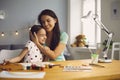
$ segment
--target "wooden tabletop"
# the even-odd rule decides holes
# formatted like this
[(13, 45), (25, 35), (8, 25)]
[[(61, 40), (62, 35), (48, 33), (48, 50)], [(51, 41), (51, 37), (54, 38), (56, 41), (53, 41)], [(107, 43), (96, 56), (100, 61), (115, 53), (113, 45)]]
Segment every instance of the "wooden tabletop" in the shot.
[[(23, 79), (23, 77), (22, 80), (120, 80), (120, 61), (118, 60), (113, 60), (112, 63), (98, 63), (98, 65), (90, 65), (92, 68), (92, 70), (88, 70), (72, 71), (63, 71), (63, 67), (57, 66), (56, 66), (52, 68), (45, 68), (44, 72), (46, 72), (45, 77), (42, 79)], [(60, 64), (62, 66), (67, 66), (69, 65), (74, 66), (89, 65), (89, 63), (92, 61), (88, 60), (72, 60), (68, 61), (62, 61), (50, 62), (56, 64)], [(11, 70), (12, 71), (25, 71), (23, 70), (22, 70), (22, 66), (18, 64), (8, 64), (10, 65), (6, 65), (4, 66), (0, 65), (0, 68), (4, 68), (3, 67)], [(0, 80), (21, 80), (21, 79), (17, 79), (13, 78), (14, 79), (6, 78), (0, 78)]]

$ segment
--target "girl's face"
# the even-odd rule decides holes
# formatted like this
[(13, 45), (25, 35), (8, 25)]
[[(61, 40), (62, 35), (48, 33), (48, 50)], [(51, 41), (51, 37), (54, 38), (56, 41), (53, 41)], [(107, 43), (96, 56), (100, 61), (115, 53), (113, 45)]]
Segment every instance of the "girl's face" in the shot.
[(48, 15), (44, 15), (41, 17), (42, 23), (42, 25), (47, 32), (51, 32), (53, 29), (57, 20), (52, 17)]
[(38, 41), (39, 39), (40, 44), (45, 44), (46, 40), (47, 36), (46, 38), (46, 33), (45, 29), (40, 29), (37, 33)]

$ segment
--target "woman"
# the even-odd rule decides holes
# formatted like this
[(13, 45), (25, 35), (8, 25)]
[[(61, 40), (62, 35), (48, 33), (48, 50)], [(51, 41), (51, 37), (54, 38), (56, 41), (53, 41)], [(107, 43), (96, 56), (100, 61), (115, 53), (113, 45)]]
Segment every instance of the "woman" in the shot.
[(44, 10), (40, 13), (38, 17), (38, 21), (43, 27), (46, 31), (47, 32), (47, 36), (46, 45), (49, 47), (45, 47), (38, 43), (37, 37), (35, 33), (34, 35), (36, 36), (34, 38), (31, 34), (33, 40), (41, 51), (42, 51), (44, 55), (45, 55), (50, 59), (48, 60), (60, 61), (64, 61), (65, 59), (64, 54), (64, 50), (65, 50), (68, 39), (68, 36), (66, 32), (61, 32), (59, 28), (59, 23), (58, 19), (56, 15), (52, 10), (46, 9)]

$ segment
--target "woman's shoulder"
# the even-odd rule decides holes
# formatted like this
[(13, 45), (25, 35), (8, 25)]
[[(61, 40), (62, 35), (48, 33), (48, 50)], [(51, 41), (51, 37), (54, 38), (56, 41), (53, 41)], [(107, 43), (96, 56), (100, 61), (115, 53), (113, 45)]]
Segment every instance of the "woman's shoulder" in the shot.
[(60, 40), (61, 42), (66, 44), (68, 40), (68, 34), (65, 32), (61, 32)]
[(60, 35), (63, 36), (67, 36), (69, 35), (65, 32), (61, 32)]

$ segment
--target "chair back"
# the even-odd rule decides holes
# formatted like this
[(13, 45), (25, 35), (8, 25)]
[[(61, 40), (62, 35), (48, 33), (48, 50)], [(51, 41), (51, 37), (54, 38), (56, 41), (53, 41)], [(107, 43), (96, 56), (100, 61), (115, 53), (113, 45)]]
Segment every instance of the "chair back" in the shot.
[(120, 58), (120, 42), (113, 42), (112, 49), (111, 59), (114, 59), (115, 52), (116, 54), (118, 51), (119, 55), (119, 60)]

